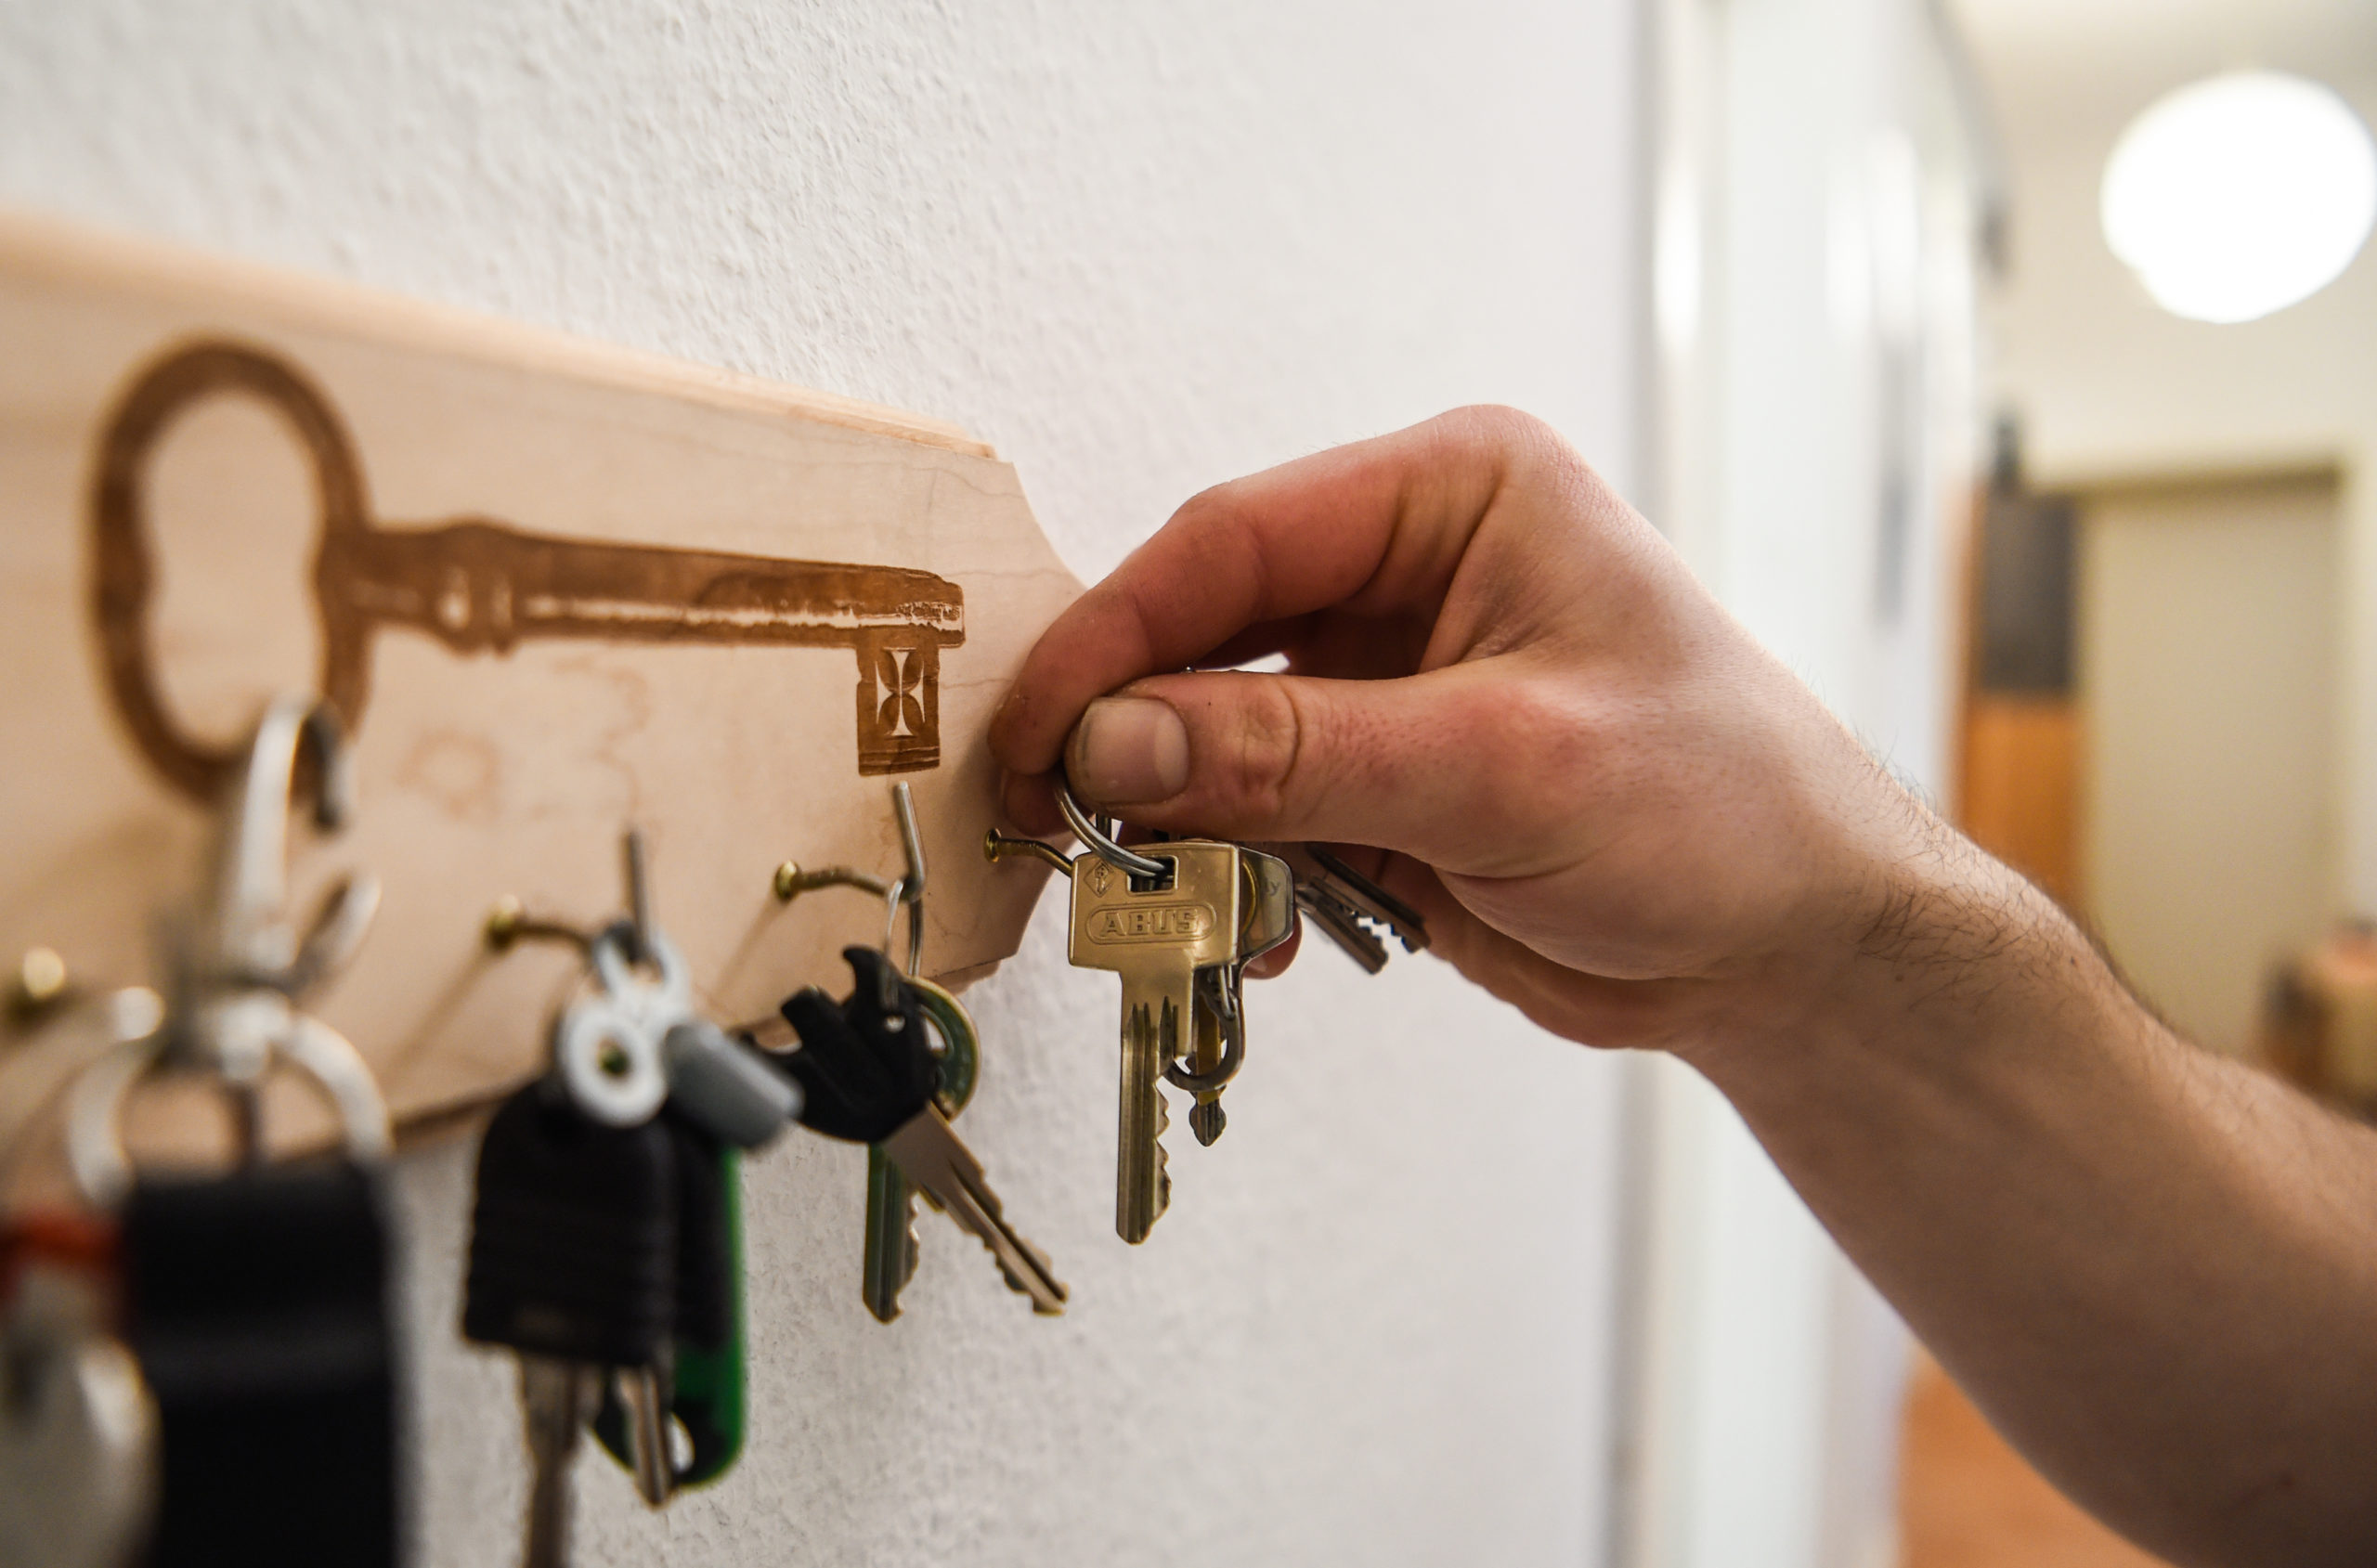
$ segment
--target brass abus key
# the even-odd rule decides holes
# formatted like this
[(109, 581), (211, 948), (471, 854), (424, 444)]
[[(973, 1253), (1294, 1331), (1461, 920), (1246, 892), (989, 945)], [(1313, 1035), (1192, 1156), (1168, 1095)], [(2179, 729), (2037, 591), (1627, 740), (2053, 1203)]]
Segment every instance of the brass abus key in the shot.
[(963, 595), (957, 585), (921, 570), (671, 549), (534, 534), (486, 517), (391, 526), (370, 516), (362, 468), (342, 421), (322, 393), (280, 358), (244, 344), (207, 342), (180, 348), (149, 366), (123, 395), (101, 438), (93, 506), (96, 626), (118, 709), (149, 760), (169, 782), (196, 798), (213, 800), (239, 758), (191, 737), (172, 716), (153, 666), (148, 615), (157, 578), (145, 528), (143, 481), (150, 455), (171, 421), (203, 399), (230, 393), (257, 398), (280, 414), (313, 460), (322, 526), (312, 576), (324, 650), (318, 689), (353, 737), (369, 695), (371, 641), (383, 628), (401, 628), (434, 638), (456, 653), (506, 652), (526, 639), (573, 638), (617, 641), (846, 647), (857, 654), (858, 767), (863, 774), (898, 773), (939, 764), (939, 655), (964, 640)]
[(1168, 1120), (1160, 1085), (1165, 1067), (1194, 1045), (1197, 975), (1201, 969), (1234, 969), (1241, 961), (1240, 929), (1249, 887), (1239, 845), (1191, 839), (1141, 847), (1143, 856), (1166, 869), (1141, 877), (1093, 855), (1083, 855), (1072, 869), (1070, 957), (1077, 966), (1115, 971), (1123, 979), (1116, 1210), (1116, 1232), (1130, 1243), (1143, 1242), (1169, 1201), (1169, 1181), (1161, 1140)]

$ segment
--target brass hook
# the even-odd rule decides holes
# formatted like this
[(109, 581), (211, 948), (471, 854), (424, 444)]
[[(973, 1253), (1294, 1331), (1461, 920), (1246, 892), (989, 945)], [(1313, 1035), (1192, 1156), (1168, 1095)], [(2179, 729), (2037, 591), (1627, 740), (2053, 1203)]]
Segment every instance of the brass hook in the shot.
[(591, 955), (596, 943), (606, 937), (625, 942), (630, 960), (649, 963), (657, 946), (645, 841), (640, 829), (631, 825), (623, 830), (621, 849), (628, 913), (624, 918), (596, 929), (530, 913), (516, 895), (501, 894), (489, 908), (482, 923), (482, 937), (487, 948), (500, 954), (521, 940), (552, 941), (572, 946), (583, 955)]
[(515, 895), (504, 894), (490, 906), (483, 924), (483, 940), (490, 950), (501, 953), (522, 940), (566, 942), (584, 953), (591, 952), (594, 940), (593, 934), (565, 923), (531, 915)]
[(851, 887), (886, 900), (886, 923), (882, 945), (886, 959), (884, 1004), (888, 1011), (895, 1004), (897, 982), (891, 959), (893, 937), (899, 910), (904, 905), (909, 912), (906, 975), (920, 973), (924, 933), (925, 858), (911, 790), (907, 781), (896, 781), (891, 787), (894, 815), (901, 839), (905, 875), (890, 879), (841, 864), (809, 870), (789, 860), (777, 865), (771, 883), (777, 899), (787, 903), (804, 892), (833, 887)]
[(54, 948), (39, 945), (28, 948), (21, 955), (6, 985), (6, 1014), (12, 1022), (26, 1026), (52, 1013), (68, 1000), (72, 978), (64, 960)]
[(1072, 875), (1072, 862), (1055, 848), (1040, 840), (1005, 835), (994, 827), (986, 830), (983, 845), (985, 859), (994, 863), (1016, 856), (1040, 859), (1069, 878)]

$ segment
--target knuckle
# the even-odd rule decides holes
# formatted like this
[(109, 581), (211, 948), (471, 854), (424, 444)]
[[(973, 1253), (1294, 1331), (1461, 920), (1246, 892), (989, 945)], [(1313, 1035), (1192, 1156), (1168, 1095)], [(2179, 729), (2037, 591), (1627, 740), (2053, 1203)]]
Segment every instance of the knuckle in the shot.
[(1232, 480), (1210, 486), (1191, 496), (1176, 509), (1166, 527), (1189, 540), (1211, 547), (1214, 542), (1228, 539), (1240, 531), (1247, 521), (1249, 509), (1246, 486), (1243, 480)]
[(1446, 420), (1457, 422), (1476, 437), (1491, 439), (1503, 445), (1530, 445), (1545, 441), (1557, 442), (1559, 438), (1549, 423), (1526, 411), (1508, 405), (1485, 403), (1467, 405), (1450, 411)]
[(1284, 681), (1249, 678), (1227, 765), (1229, 788), (1244, 809), (1266, 817), (1276, 816), (1284, 805), (1304, 748), (1304, 717)]
[(1461, 408), (1443, 416), (1452, 437), (1498, 459), (1509, 469), (1535, 473), (1555, 486), (1599, 486), (1599, 475), (1572, 444), (1553, 425), (1532, 414), (1506, 405), (1482, 404)]

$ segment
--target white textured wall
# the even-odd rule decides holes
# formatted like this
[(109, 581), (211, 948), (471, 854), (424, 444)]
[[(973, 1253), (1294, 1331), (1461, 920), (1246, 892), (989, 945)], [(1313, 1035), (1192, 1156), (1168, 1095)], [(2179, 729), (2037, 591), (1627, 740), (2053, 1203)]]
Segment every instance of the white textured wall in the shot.
[[(1630, 447), (1631, 46), (1623, 0), (1448, 5), (729, 4), (0, 0), (0, 201), (255, 255), (955, 419), (998, 443), (1076, 570), (1099, 573), (1196, 487), (1250, 467), (1486, 397), (1538, 410), (1622, 478)], [(923, 1268), (896, 1327), (877, 1327), (856, 1301), (862, 1158), (804, 1136), (750, 1172), (754, 1445), (724, 1484), (648, 1516), (604, 1459), (581, 1465), (582, 1562), (1578, 1564), (1596, 1561), (1605, 1445), (1612, 1065), (1549, 1041), (1422, 960), (1370, 982), (1327, 951), (1254, 997), (1254, 1049), (1215, 1150), (1176, 1134), (1175, 1210), (1139, 1251), (1111, 1233), (1113, 982), (1066, 969), (1057, 922), (1041, 919), (1018, 963), (976, 992), (987, 1074), (965, 1123), (1025, 1229), (1053, 1252), (1076, 1296), (1061, 1321), (1033, 1321), (972, 1244), (928, 1215)], [(443, 1567), (512, 1561), (522, 1473), (508, 1372), (453, 1339), (468, 1152), (456, 1146), (408, 1160), (423, 1561)]]

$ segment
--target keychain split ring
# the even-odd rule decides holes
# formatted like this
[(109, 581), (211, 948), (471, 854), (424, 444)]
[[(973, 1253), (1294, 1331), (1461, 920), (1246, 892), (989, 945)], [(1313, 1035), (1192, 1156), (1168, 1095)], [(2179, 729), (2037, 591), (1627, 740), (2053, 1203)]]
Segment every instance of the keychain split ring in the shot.
[(1056, 800), (1071, 829), (1086, 848), (1109, 863), (1136, 876), (1163, 878), (1171, 870), (1165, 862), (1137, 853), (1120, 844), (1104, 824), (1111, 820), (1085, 812), (1070, 791), (1069, 784), (1059, 777), (1055, 785)]
[[(1193, 1094), (1218, 1092), (1234, 1079), (1243, 1065), (1245, 1040), (1243, 1009), (1216, 1006), (1206, 1000), (1220, 1023), (1224, 1049), (1222, 1059), (1211, 1069), (1201, 1074), (1180, 1065), (1180, 1059), (1167, 1060), (1161, 1069), (1165, 1082), (1183, 1091)], [(1221, 981), (1224, 998), (1227, 998), (1227, 981)]]

